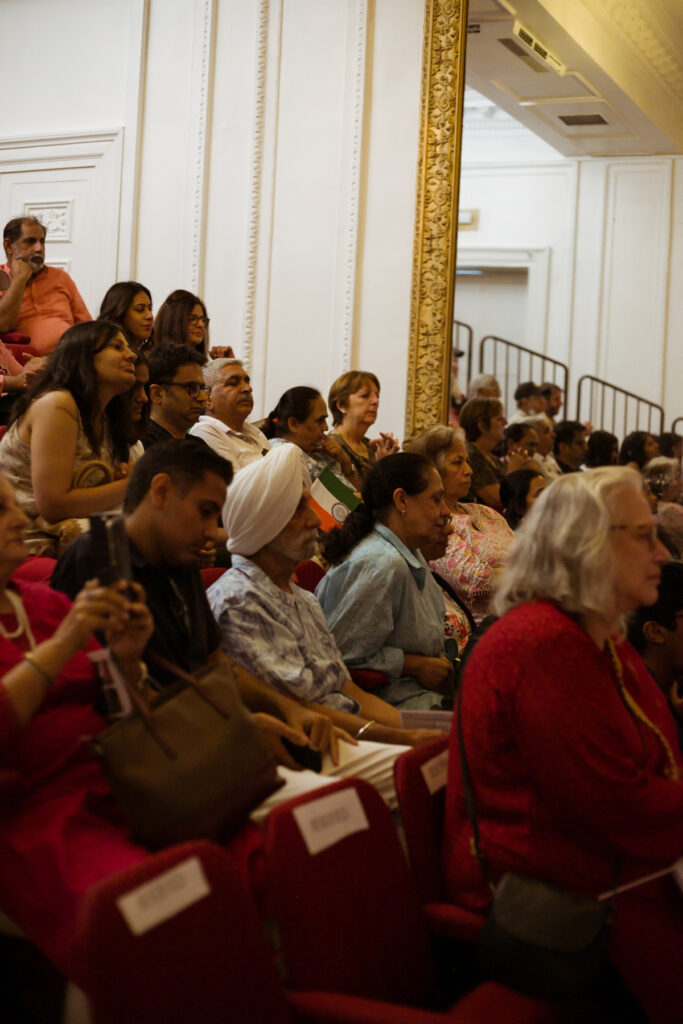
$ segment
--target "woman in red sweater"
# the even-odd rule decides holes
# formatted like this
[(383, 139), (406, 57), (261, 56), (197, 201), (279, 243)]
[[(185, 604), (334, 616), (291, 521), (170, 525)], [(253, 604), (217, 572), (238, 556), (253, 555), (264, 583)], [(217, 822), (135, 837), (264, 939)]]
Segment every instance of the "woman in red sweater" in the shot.
[[(673, 864), (683, 853), (683, 766), (677, 751), (676, 732), (666, 701), (633, 648), (620, 638), (620, 618), (632, 609), (656, 601), (661, 564), (669, 557), (657, 538), (638, 475), (630, 469), (608, 467), (564, 477), (549, 487), (523, 522), (494, 602), (501, 619), (482, 637), (467, 666), (461, 700), (463, 734), (475, 795), (482, 849), (496, 879), (509, 870), (539, 877), (589, 896), (612, 888), (617, 862), (622, 883)], [(617, 897), (610, 957), (652, 1022), (679, 1022), (683, 1003), (683, 896), (670, 875)], [(448, 783), (444, 859), (448, 890), (454, 903), (484, 909), (491, 896), (471, 847), (472, 832), (465, 807), (457, 731), (453, 729)]]

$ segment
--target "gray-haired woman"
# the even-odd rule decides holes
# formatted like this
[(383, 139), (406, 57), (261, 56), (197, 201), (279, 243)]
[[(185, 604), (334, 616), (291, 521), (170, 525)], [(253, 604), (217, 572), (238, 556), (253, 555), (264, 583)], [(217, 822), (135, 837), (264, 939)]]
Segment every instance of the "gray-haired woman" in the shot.
[[(665, 699), (634, 649), (619, 639), (621, 617), (633, 608), (656, 601), (660, 567), (668, 555), (658, 539), (638, 473), (626, 468), (606, 467), (564, 477), (545, 490), (521, 526), (493, 605), (502, 617), (483, 636), (467, 664), (461, 697), (461, 721), (466, 752), (475, 791), (481, 844), (495, 882), (507, 871), (518, 871), (591, 897), (612, 888), (617, 867), (622, 884), (669, 866), (683, 853), (683, 766), (677, 748), (676, 729)], [(618, 896), (609, 956), (652, 1022), (679, 1021), (683, 995), (683, 903), (672, 877), (666, 876)], [(445, 864), (447, 887), (453, 902), (482, 909), (492, 898), (470, 843), (472, 833), (465, 811), (457, 731), (453, 730), (446, 805)]]

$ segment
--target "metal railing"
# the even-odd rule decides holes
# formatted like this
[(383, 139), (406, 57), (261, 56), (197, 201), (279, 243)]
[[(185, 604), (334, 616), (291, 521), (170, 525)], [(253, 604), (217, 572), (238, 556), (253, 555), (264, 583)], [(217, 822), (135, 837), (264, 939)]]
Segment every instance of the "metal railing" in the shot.
[(609, 430), (622, 441), (631, 431), (644, 430), (654, 434), (662, 434), (664, 425), (664, 410), (661, 406), (633, 393), (590, 375), (584, 375), (579, 379), (577, 391), (576, 419), (582, 422), (589, 421), (595, 429)]
[(564, 363), (503, 338), (489, 335), (482, 338), (479, 345), (479, 373), (492, 373), (500, 384), (504, 406), (510, 416), (516, 411), (514, 392), (520, 383), (533, 380), (537, 384), (552, 383), (561, 388), (566, 398), (569, 380), (568, 367)]
[[(473, 331), (471, 326), (455, 319), (453, 326), (452, 351), (461, 350), (466, 354), (459, 359), (458, 366), (457, 384), (460, 391), (465, 395), (472, 375), (473, 351)], [(451, 389), (454, 382), (451, 378)]]
[(677, 425), (683, 423), (683, 416), (675, 418), (671, 425), (671, 433), (677, 433)]

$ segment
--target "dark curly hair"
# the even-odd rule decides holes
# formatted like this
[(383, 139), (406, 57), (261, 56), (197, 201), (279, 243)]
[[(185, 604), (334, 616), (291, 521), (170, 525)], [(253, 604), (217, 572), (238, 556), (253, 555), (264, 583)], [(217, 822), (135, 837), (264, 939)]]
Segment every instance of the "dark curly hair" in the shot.
[[(10, 419), (10, 424), (18, 421), (33, 401), (47, 393), (58, 390), (68, 391), (73, 397), (78, 409), (83, 429), (94, 453), (100, 454), (100, 442), (94, 434), (94, 420), (98, 412), (99, 400), (94, 363), (95, 356), (107, 346), (114, 336), (121, 333), (120, 326), (114, 322), (98, 320), (75, 324), (63, 334), (53, 352), (49, 355), (42, 371), (35, 376), (30, 384), (15, 403)], [(124, 462), (128, 460), (128, 445), (124, 404), (120, 395), (112, 398), (103, 411), (109, 426), (112, 443), (112, 453), (115, 461)]]
[(429, 459), (417, 453), (400, 452), (385, 457), (373, 466), (366, 477), (361, 492), (363, 501), (347, 518), (340, 528), (330, 531), (326, 536), (323, 546), (324, 557), (333, 564), (340, 563), (360, 541), (371, 532), (377, 521), (381, 521), (381, 515), (393, 505), (393, 493), (401, 487), (410, 497), (419, 494), (427, 489), (434, 467)]

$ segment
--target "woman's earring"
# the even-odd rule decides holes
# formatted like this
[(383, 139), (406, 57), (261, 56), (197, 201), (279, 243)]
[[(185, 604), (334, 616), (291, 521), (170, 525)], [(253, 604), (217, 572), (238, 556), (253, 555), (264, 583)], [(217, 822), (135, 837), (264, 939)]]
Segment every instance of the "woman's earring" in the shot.
[(401, 516), (404, 517), (407, 515), (407, 509), (405, 508), (401, 508), (400, 511)]

